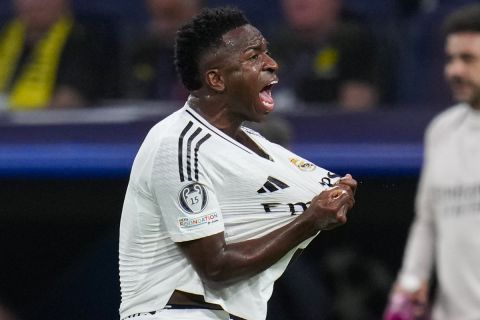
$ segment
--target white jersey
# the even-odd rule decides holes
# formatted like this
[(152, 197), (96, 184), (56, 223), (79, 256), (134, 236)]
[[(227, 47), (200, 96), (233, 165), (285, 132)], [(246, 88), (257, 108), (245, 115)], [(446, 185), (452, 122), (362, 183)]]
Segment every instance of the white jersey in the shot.
[[(207, 302), (221, 305), (227, 312), (243, 318), (257, 320), (266, 318), (267, 302), (272, 293), (274, 281), (281, 276), (297, 248), (292, 250), (271, 267), (255, 276), (221, 289), (209, 288), (201, 279), (175, 242), (187, 241), (223, 232), (227, 243), (238, 242), (259, 237), (287, 224), (306, 209), (313, 197), (329, 187), (338, 180), (338, 176), (314, 165), (280, 146), (270, 142), (255, 132), (246, 128), (241, 128), (271, 159), (261, 157), (211, 125), (186, 104), (183, 108), (164, 119), (152, 128), (142, 145), (134, 162), (126, 195), (121, 219), (119, 252), (122, 301), (120, 309), (121, 318), (137, 313), (159, 310), (164, 307), (175, 289), (204, 296)], [(299, 245), (302, 249), (310, 242), (311, 238)]]
[(412, 226), (399, 281), (406, 279), (428, 279), (435, 261), (438, 278), (438, 285), (433, 313), (434, 320), (469, 320), (480, 319), (480, 142), (480, 111), (476, 111), (467, 105), (460, 104), (443, 112), (433, 120), (426, 133), (424, 164), (417, 197), (415, 222)]

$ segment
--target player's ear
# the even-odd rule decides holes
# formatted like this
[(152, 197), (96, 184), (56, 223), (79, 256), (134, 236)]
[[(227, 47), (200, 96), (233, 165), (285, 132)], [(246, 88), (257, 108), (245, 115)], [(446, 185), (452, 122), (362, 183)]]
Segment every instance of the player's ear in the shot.
[(224, 79), (222, 75), (219, 71), (218, 69), (209, 69), (205, 74), (205, 81), (208, 87), (209, 87), (215, 91), (219, 92), (223, 92), (225, 89), (225, 84)]

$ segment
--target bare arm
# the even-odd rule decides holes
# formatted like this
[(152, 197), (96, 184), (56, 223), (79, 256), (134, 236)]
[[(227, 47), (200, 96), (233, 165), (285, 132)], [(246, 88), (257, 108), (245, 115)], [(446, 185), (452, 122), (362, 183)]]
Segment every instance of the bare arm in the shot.
[(203, 280), (212, 284), (225, 285), (254, 275), (268, 268), (280, 259), (289, 251), (305, 240), (315, 235), (318, 231), (332, 229), (344, 224), (347, 220), (345, 212), (354, 206), (354, 194), (357, 183), (351, 176), (347, 175), (333, 188), (323, 192), (313, 198), (311, 204), (307, 210), (290, 223), (259, 238), (241, 242), (226, 244), (223, 232), (214, 235), (190, 241), (178, 243), (182, 250), (189, 259)]

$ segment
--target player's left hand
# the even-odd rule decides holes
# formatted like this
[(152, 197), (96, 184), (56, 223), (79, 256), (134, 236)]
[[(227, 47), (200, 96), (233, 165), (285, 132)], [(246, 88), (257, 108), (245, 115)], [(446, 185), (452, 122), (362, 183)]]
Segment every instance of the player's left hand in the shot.
[[(333, 197), (333, 199), (339, 198), (342, 194), (347, 193), (351, 194), (352, 198), (354, 202), (354, 197), (356, 192), (357, 186), (357, 182), (350, 174), (346, 174), (346, 175), (336, 182), (331, 189), (340, 188), (337, 192)], [(348, 210), (352, 208), (345, 205), (337, 212), (337, 218), (341, 223), (346, 223), (347, 219), (346, 215)]]
[(337, 185), (344, 185), (350, 187), (350, 188), (352, 191), (353, 195), (355, 195), (357, 187), (357, 181), (349, 174), (347, 174), (341, 178), (334, 184)]

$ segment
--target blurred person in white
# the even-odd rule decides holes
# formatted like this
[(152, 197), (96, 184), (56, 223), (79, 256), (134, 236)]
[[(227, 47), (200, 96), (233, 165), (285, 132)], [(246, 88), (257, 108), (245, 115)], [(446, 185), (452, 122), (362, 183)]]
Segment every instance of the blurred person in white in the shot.
[(96, 80), (102, 72), (98, 52), (95, 48), (100, 46), (86, 30), (75, 21), (69, 0), (13, 0), (14, 15), (11, 19), (0, 31), (0, 95), (3, 101), (3, 107), (15, 110), (27, 110), (42, 109), (50, 107), (76, 107), (85, 105), (93, 100), (97, 88), (104, 84)]
[[(444, 22), (446, 59), (444, 73), (453, 95), (458, 104), (444, 111), (434, 118), (426, 130), (424, 160), (416, 201), (416, 214), (407, 243), (402, 267), (392, 291), (391, 302), (393, 297), (402, 294), (414, 304), (413, 312), (420, 316), (427, 311), (428, 298), (434, 296), (431, 318), (438, 320), (469, 320), (480, 319), (480, 237), (478, 233), (480, 229), (480, 4), (473, 4), (459, 9), (448, 16)], [(428, 294), (432, 285), (433, 271), (436, 275), (435, 295)]]

